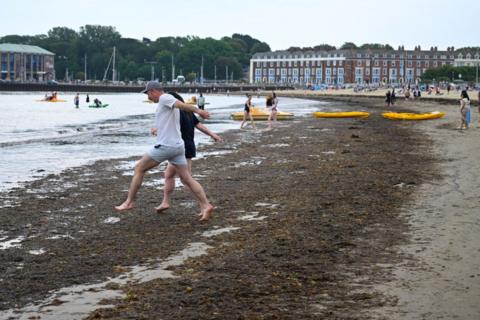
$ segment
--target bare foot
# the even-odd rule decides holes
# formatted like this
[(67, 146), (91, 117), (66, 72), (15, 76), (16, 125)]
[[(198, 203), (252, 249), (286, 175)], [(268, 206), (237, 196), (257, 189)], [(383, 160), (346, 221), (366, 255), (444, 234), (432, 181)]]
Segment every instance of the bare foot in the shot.
[(156, 212), (158, 213), (162, 213), (170, 208), (170, 206), (168, 205), (161, 204), (160, 206), (156, 207), (155, 208)]
[(201, 219), (200, 217), (199, 221), (205, 221), (209, 219), (212, 216), (214, 208), (213, 205), (209, 204), (208, 207), (201, 211), (203, 212), (200, 213)]
[(114, 207), (116, 211), (120, 211), (118, 212), (129, 210), (133, 208), (134, 207), (133, 203), (129, 203), (125, 202), (121, 204), (122, 205), (116, 206)]

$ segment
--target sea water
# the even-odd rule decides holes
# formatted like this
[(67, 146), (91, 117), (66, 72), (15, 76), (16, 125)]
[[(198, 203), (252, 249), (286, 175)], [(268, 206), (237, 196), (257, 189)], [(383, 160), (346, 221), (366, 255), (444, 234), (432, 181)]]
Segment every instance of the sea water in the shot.
[[(80, 108), (75, 108), (73, 101), (74, 93), (59, 93), (58, 98), (68, 101), (53, 103), (37, 101), (43, 98), (42, 93), (0, 93), (0, 191), (6, 191), (27, 181), (40, 178), (51, 173), (57, 173), (69, 168), (92, 163), (96, 160), (122, 158), (136, 155), (140, 156), (154, 144), (155, 138), (150, 135), (150, 130), (153, 125), (156, 103), (145, 103), (146, 95), (133, 93), (119, 94), (90, 94), (90, 103), (85, 102), (86, 94), (80, 96)], [(230, 114), (237, 111), (242, 111), (246, 98), (242, 96), (223, 96), (206, 94), (206, 110), (210, 111), (212, 117), (203, 123), (213, 132), (220, 133), (232, 129), (238, 129), (240, 123), (230, 119)], [(296, 117), (308, 116), (314, 111), (322, 110), (326, 104), (321, 102), (288, 98), (279, 98), (279, 111), (294, 112)], [(88, 108), (95, 97), (110, 106), (106, 108)], [(212, 140), (197, 130), (196, 135), (197, 144), (208, 143)], [(265, 106), (265, 97), (254, 97), (252, 101), (254, 105)], [(184, 98), (188, 99), (191, 95), (185, 93)]]

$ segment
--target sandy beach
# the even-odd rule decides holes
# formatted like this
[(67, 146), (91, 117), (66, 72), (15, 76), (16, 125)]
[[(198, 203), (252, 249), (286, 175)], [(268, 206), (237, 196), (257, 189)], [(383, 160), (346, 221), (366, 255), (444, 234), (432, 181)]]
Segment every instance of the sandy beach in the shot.
[[(135, 209), (122, 214), (114, 212), (113, 206), (123, 201), (135, 158), (104, 161), (52, 175), (9, 193), (9, 197), (16, 200), (14, 207), (0, 208), (0, 224), (5, 232), (24, 238), (21, 248), (0, 251), (0, 319), (38, 317), (42, 319), (159, 319), (477, 319), (480, 312), (477, 302), (480, 294), (480, 261), (477, 243), (479, 229), (476, 191), (479, 126), (466, 131), (455, 130), (459, 123), (458, 106), (448, 102), (399, 100), (393, 110), (428, 111), (446, 111), (446, 117), (440, 120), (420, 122), (397, 122), (384, 119), (380, 115), (384, 108), (383, 99), (371, 97), (329, 97), (336, 108), (372, 112), (369, 119), (327, 119), (301, 118), (281, 123), (272, 131), (250, 129), (227, 132), (224, 143), (201, 147), (206, 156), (194, 162), (194, 174), (204, 186), (216, 208), (213, 218), (205, 224), (197, 221), (197, 207), (183, 187), (176, 190), (172, 209), (161, 216), (152, 210), (161, 200), (161, 169), (147, 176)], [(478, 123), (478, 112), (473, 119)]]

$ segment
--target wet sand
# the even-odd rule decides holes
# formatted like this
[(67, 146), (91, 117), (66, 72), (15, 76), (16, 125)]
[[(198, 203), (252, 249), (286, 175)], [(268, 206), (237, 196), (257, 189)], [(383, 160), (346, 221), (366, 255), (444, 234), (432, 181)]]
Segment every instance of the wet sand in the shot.
[[(62, 318), (68, 318), (69, 296), (53, 295), (55, 290), (86, 284), (102, 284), (90, 290), (109, 300), (103, 301), (105, 309), (91, 312), (101, 306), (84, 307), (76, 317), (90, 314), (90, 318), (135, 319), (327, 319), (416, 318), (432, 307), (425, 295), (429, 285), (438, 284), (438, 273), (431, 273), (430, 260), (441, 258), (437, 234), (448, 237), (463, 235), (466, 228), (475, 231), (465, 216), (458, 215), (454, 226), (447, 225), (446, 217), (453, 218), (447, 209), (456, 205), (459, 213), (467, 207), (455, 191), (437, 194), (438, 185), (444, 186), (449, 178), (449, 170), (458, 170), (461, 151), (448, 147), (452, 141), (458, 149), (468, 148), (459, 143), (468, 133), (452, 131), (452, 117), (437, 122), (405, 123), (388, 121), (378, 116), (384, 107), (381, 99), (357, 99), (353, 101), (337, 100), (337, 107), (372, 111), (370, 119), (320, 119), (306, 118), (282, 123), (272, 131), (243, 130), (225, 133), (225, 143), (203, 147), (210, 156), (194, 161), (194, 171), (216, 207), (213, 218), (204, 224), (197, 221), (197, 207), (185, 189), (176, 189), (173, 208), (161, 216), (152, 210), (161, 200), (160, 170), (147, 176), (135, 209), (125, 213), (114, 213), (113, 206), (123, 201), (130, 179), (131, 167), (136, 158), (101, 162), (50, 176), (7, 195), (19, 205), (12, 208), (0, 208), (1, 237), (26, 237), (19, 248), (0, 251), (0, 320), (34, 301), (44, 301), (27, 314), (45, 319), (55, 313), (67, 312)], [(139, 280), (138, 266), (164, 270), (155, 279)], [(207, 251), (184, 256), (183, 263), (167, 263), (193, 245)], [(455, 241), (452, 250), (459, 246), (470, 252), (469, 243)], [(445, 272), (442, 284), (451, 284), (451, 272)], [(417, 296), (417, 308), (407, 300)], [(444, 197), (449, 206), (441, 206), (438, 200)], [(414, 284), (423, 277), (426, 287)], [(417, 108), (403, 103), (395, 108)], [(469, 210), (474, 211), (475, 203), (469, 200)], [(32, 250), (43, 250), (44, 254), (31, 254)], [(119, 295), (109, 296), (105, 287)], [(436, 106), (421, 105), (422, 110)], [(429, 219), (425, 212), (440, 220)], [(412, 278), (403, 276), (404, 269)], [(453, 188), (462, 181), (450, 184)]]

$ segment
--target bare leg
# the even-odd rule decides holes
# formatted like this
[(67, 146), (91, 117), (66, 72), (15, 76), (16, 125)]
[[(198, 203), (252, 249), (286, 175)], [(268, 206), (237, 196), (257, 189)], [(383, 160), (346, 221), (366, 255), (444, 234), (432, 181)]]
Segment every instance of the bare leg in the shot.
[(155, 209), (157, 213), (161, 213), (166, 210), (170, 208), (170, 199), (175, 187), (175, 181), (176, 169), (173, 165), (169, 163), (164, 173), (164, 180), (165, 178), (163, 193), (163, 200), (161, 204), (157, 207)]
[(189, 171), (187, 166), (176, 166), (177, 173), (180, 177), (183, 184), (191, 191), (193, 195), (197, 200), (201, 209), (200, 215), (201, 217), (200, 221), (207, 220), (211, 217), (214, 208), (210, 203), (207, 198), (203, 188), (191, 175)]
[(240, 129), (242, 129), (246, 121), (246, 114), (248, 113), (244, 112), (243, 119), (241, 124)]
[(159, 163), (152, 159), (148, 155), (144, 155), (136, 165), (135, 168), (134, 175), (132, 179), (128, 193), (127, 199), (119, 206), (115, 206), (115, 210), (120, 211), (128, 210), (134, 208), (134, 201), (137, 193), (143, 181), (143, 178), (146, 172), (152, 168), (158, 165)]
[(249, 113), (249, 117), (252, 125), (255, 130), (256, 128), (256, 127), (254, 123), (253, 116), (252, 117), (251, 113)]
[[(164, 186), (163, 199), (161, 204), (154, 209), (158, 212), (156, 213), (161, 213), (165, 211), (170, 208), (170, 200), (174, 190), (175, 186), (176, 167), (172, 164), (169, 163), (165, 171), (164, 175), (165, 181)], [(187, 163), (190, 175), (192, 171), (192, 160), (187, 158)]]

